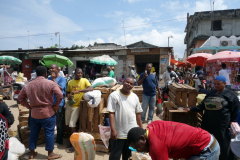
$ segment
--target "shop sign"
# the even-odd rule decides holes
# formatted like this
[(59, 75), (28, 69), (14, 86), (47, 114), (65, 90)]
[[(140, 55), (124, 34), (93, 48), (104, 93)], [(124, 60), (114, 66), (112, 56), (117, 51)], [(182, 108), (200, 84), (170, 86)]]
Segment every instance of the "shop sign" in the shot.
[(33, 57), (41, 58), (45, 55), (42, 53), (35, 53), (33, 54), (29, 54), (29, 57), (35, 58)]
[(149, 49), (131, 49), (131, 52), (149, 52)]

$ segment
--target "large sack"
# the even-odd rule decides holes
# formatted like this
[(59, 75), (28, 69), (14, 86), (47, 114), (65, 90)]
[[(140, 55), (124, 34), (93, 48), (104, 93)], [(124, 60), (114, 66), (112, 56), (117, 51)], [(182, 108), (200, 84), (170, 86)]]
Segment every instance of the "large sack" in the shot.
[(84, 93), (83, 97), (85, 101), (86, 100), (87, 100), (90, 107), (94, 107), (93, 108), (98, 106), (100, 104), (101, 100), (101, 92), (98, 90), (94, 90), (92, 91), (91, 91)]
[(91, 135), (86, 133), (81, 132), (79, 133), (73, 133), (70, 138), (70, 140), (72, 144), (75, 149), (74, 159), (77, 160), (93, 160), (95, 159), (96, 149), (96, 145), (94, 139), (95, 138)]
[(108, 77), (102, 77), (104, 78), (99, 78), (95, 79), (93, 83), (92, 84), (93, 89), (94, 88), (102, 86), (112, 87), (113, 86), (116, 84), (116, 80), (114, 78)]
[(16, 138), (15, 137), (11, 137), (9, 140), (9, 149), (8, 156), (8, 160), (18, 160), (18, 158), (24, 154), (26, 149), (24, 145)]

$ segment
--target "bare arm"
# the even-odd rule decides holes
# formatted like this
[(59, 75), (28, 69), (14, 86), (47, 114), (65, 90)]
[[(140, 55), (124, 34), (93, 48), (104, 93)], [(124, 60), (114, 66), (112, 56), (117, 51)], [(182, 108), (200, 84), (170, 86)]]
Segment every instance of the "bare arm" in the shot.
[(109, 115), (109, 119), (111, 131), (111, 139), (116, 140), (117, 140), (117, 133), (115, 129), (114, 122), (115, 116), (115, 112), (110, 112)]
[(142, 79), (137, 82), (139, 87), (141, 85), (142, 85), (143, 82), (148, 75), (147, 73), (144, 73), (143, 77), (141, 78), (141, 76), (139, 77)]
[(136, 113), (136, 117), (137, 123), (139, 126), (139, 127), (143, 128), (141, 118), (141, 113)]

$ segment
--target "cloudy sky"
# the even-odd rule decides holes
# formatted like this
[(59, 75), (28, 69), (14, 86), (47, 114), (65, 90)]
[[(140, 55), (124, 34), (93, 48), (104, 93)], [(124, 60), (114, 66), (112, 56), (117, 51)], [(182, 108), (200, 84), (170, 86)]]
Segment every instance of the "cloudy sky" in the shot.
[[(53, 44), (58, 43), (59, 37), (53, 33), (60, 32), (61, 47), (69, 47), (73, 44), (86, 46), (95, 42), (102, 43), (104, 42), (125, 45), (123, 26), (124, 21), (126, 40), (126, 44), (130, 44), (142, 40), (149, 43), (163, 47), (168, 45), (168, 36), (174, 36), (170, 40), (170, 46), (174, 47), (175, 53), (179, 58), (183, 57), (185, 47), (183, 40), (185, 35), (184, 30), (186, 23), (187, 12), (192, 14), (196, 11), (206, 11), (210, 10), (210, 0), (122, 0), (89, 0), (85, 1), (75, 0), (0, 0), (0, 50), (7, 50), (21, 48), (28, 49), (28, 43), (30, 49), (34, 49), (39, 46), (48, 47)], [(240, 0), (215, 0), (215, 10), (234, 9), (240, 5)], [(29, 44), (28, 41), (28, 33), (29, 35)]]

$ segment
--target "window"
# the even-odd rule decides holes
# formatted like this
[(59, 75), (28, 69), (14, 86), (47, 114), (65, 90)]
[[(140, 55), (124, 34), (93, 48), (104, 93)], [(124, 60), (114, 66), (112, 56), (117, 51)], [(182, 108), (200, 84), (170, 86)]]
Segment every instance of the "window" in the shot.
[(215, 20), (211, 21), (211, 29), (212, 31), (212, 27), (214, 32), (215, 31), (222, 30), (222, 20)]

